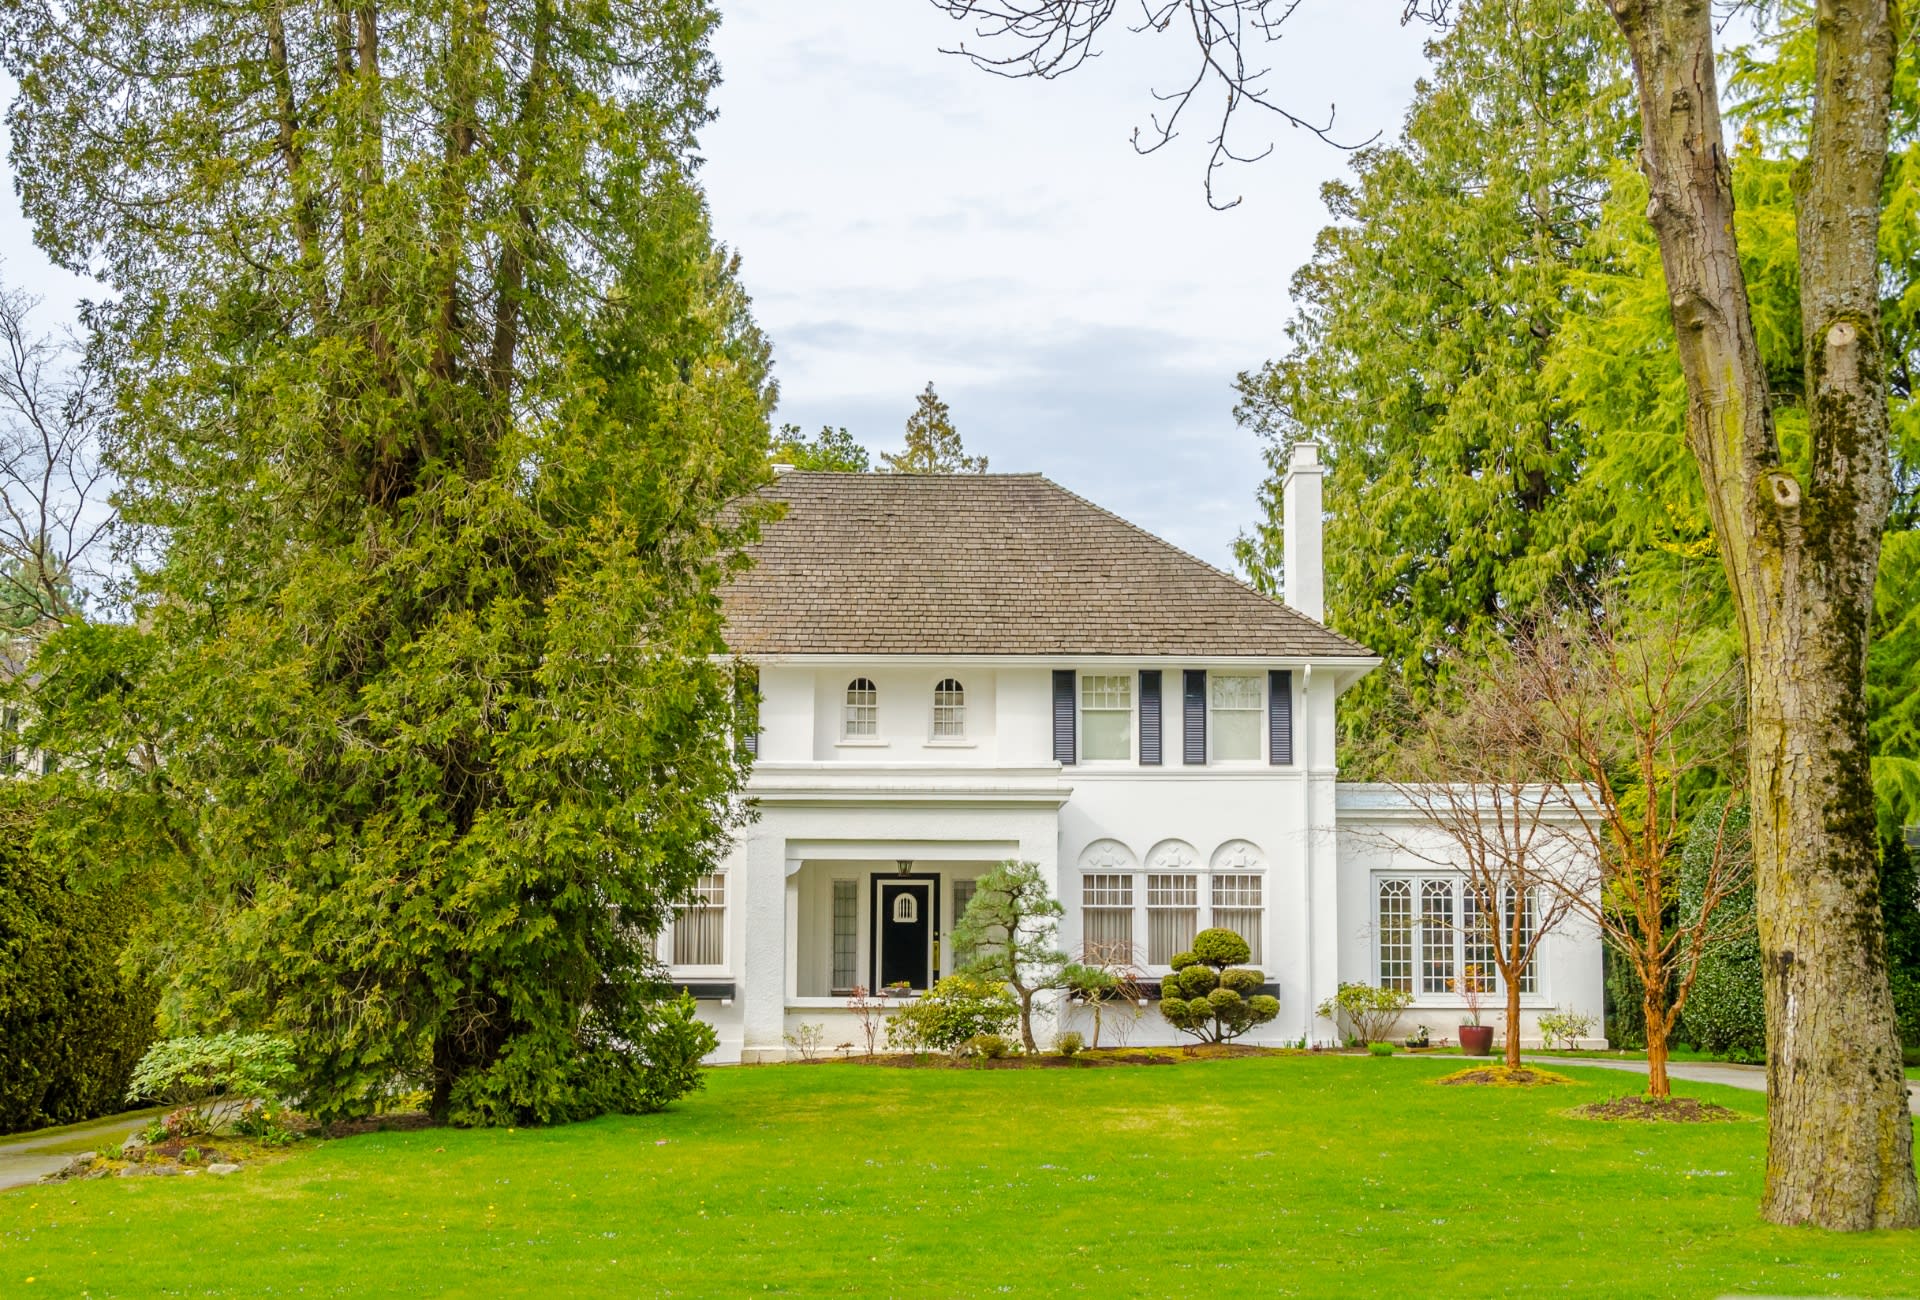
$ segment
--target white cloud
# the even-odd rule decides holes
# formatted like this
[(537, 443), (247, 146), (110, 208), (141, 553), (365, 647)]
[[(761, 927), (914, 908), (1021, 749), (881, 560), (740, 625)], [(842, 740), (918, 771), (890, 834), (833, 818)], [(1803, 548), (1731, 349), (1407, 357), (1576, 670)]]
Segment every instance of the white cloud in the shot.
[[(1290, 279), (1325, 220), (1318, 187), (1345, 170), (1347, 155), (1275, 119), (1273, 156), (1225, 174), (1220, 189), (1246, 198), (1234, 211), (1211, 212), (1201, 192), (1208, 129), (1198, 117), (1171, 147), (1143, 159), (1128, 138), (1155, 106), (1149, 90), (1174, 84), (1190, 70), (1180, 33), (1138, 37), (1115, 22), (1096, 59), (1057, 82), (1003, 81), (939, 51), (968, 34), (922, 0), (732, 0), (716, 43), (724, 78), (704, 169), (720, 236), (742, 252), (759, 319), (774, 339), (784, 421), (844, 425), (872, 448), (895, 446), (919, 388), (934, 379), (965, 439), (1002, 470), (1039, 470), (1218, 564), (1228, 564), (1230, 539), (1252, 521), (1260, 448), (1231, 421), (1231, 379), (1281, 347)], [(1339, 131), (1353, 141), (1397, 130), (1423, 63), (1424, 29), (1399, 27), (1396, 0), (1308, 0), (1270, 51), (1274, 97), (1308, 117), (1337, 102)]]

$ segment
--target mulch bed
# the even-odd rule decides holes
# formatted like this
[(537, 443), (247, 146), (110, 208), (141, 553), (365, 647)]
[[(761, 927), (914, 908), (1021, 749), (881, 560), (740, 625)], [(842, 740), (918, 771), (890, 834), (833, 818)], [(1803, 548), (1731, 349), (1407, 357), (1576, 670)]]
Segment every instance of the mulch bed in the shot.
[(1444, 1086), (1462, 1086), (1525, 1087), (1566, 1084), (1573, 1082), (1568, 1077), (1538, 1068), (1522, 1067), (1510, 1069), (1502, 1065), (1470, 1068), (1438, 1078), (1435, 1082)]
[(1576, 1107), (1568, 1113), (1583, 1118), (1611, 1121), (1694, 1123), (1737, 1121), (1748, 1117), (1726, 1107), (1689, 1097), (1656, 1098), (1643, 1095), (1617, 1097)]

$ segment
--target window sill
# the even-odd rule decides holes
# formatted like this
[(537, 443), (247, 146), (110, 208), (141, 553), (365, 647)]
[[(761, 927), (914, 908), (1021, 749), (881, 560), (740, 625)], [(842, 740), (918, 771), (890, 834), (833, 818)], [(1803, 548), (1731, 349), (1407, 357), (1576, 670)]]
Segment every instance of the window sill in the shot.
[(856, 738), (845, 738), (835, 743), (835, 748), (885, 748), (890, 746), (890, 742), (884, 739)]
[(929, 748), (954, 749), (973, 749), (978, 747), (977, 742), (963, 739), (929, 739), (926, 743)]

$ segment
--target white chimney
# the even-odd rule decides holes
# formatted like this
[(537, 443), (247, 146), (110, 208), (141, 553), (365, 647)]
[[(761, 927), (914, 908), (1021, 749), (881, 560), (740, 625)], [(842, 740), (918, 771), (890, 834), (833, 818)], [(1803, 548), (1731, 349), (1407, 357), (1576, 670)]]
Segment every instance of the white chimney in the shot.
[(1293, 445), (1282, 489), (1285, 603), (1316, 621), (1324, 621), (1322, 471), (1315, 443), (1300, 440)]

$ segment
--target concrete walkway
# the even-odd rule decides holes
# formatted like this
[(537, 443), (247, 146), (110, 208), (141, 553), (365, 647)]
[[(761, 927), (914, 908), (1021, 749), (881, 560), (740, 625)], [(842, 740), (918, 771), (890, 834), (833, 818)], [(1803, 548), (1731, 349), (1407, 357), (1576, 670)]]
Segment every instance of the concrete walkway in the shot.
[(31, 1184), (65, 1167), (74, 1155), (87, 1151), (104, 1151), (119, 1144), (146, 1124), (161, 1109), (149, 1109), (57, 1129), (26, 1133), (0, 1139), (0, 1190)]
[[(1669, 1062), (1667, 1069), (1672, 1079), (1725, 1086), (1761, 1093), (1766, 1092), (1766, 1072), (1764, 1066), (1711, 1062)], [(1648, 1069), (1644, 1061), (1606, 1059), (1589, 1059), (1523, 1054), (1522, 1061), (1546, 1068), (1576, 1067), (1618, 1070), (1644, 1075)], [(1907, 1079), (1910, 1111), (1920, 1115), (1920, 1081)]]

